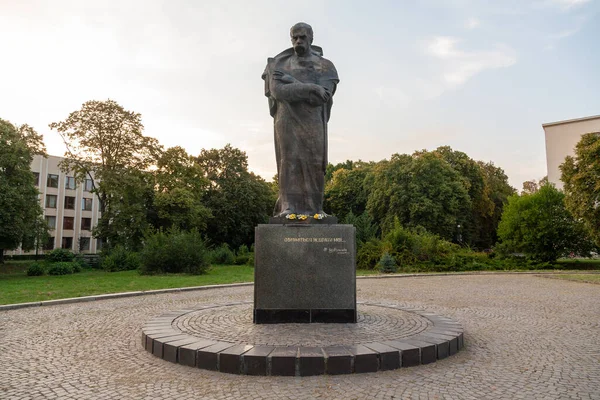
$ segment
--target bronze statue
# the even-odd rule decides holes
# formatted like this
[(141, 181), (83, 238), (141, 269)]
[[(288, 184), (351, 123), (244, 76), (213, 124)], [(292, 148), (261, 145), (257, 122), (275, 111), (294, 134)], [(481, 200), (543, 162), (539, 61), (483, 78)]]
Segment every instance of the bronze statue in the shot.
[(282, 52), (273, 58), (269, 58), (262, 77), (265, 81), (265, 93), (269, 101), (270, 114), (274, 119), (274, 131), (279, 191), (279, 195), (274, 211), (275, 217), (286, 217), (292, 214), (301, 215), (325, 215), (322, 208), (323, 204), (324, 180), (327, 163), (327, 127), (332, 105), (332, 99), (339, 81), (337, 72), (332, 62), (322, 57), (322, 48), (313, 45), (313, 31), (310, 25), (302, 22), (291, 27), (290, 34), (293, 47)]

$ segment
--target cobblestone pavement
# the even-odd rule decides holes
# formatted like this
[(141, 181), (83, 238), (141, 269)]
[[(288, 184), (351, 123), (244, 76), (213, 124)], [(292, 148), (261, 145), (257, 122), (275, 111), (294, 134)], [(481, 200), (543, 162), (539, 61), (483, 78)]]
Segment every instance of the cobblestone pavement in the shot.
[(429, 365), (368, 374), (308, 377), (262, 377), (231, 375), (197, 369), (167, 362), (151, 355), (140, 346), (140, 334), (143, 323), (161, 313), (203, 303), (252, 300), (252, 287), (242, 287), (116, 299), (0, 312), (0, 399), (387, 399), (600, 399), (600, 285), (518, 275), (450, 276), (358, 280), (358, 299), (420, 307), (461, 322), (465, 329), (465, 348), (456, 355)]

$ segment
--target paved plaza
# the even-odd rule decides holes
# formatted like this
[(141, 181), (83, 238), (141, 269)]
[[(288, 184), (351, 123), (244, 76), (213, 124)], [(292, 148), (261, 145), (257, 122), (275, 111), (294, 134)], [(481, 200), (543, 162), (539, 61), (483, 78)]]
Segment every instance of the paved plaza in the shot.
[[(253, 290), (251, 286), (154, 295), (12, 310), (0, 312), (0, 399), (518, 399), (600, 399), (600, 285), (550, 279), (531, 275), (465, 275), (378, 279), (360, 279), (357, 284), (358, 300), (421, 308), (456, 320), (464, 326), (465, 347), (456, 355), (427, 365), (375, 373), (333, 376), (300, 377), (262, 377), (225, 374), (192, 368), (164, 361), (145, 351), (140, 342), (141, 328), (146, 321), (167, 311), (207, 304), (247, 301), (252, 300)], [(230, 324), (233, 333), (237, 326), (229, 320), (220, 323)]]

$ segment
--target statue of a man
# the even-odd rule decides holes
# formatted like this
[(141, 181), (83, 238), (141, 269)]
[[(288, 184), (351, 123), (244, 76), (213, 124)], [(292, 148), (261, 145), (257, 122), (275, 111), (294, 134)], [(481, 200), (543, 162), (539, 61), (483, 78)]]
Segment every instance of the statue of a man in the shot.
[(298, 23), (291, 28), (290, 34), (293, 47), (269, 59), (262, 77), (265, 81), (265, 93), (269, 101), (270, 113), (274, 120), (275, 149), (278, 173), (279, 195), (274, 211), (275, 217), (284, 217), (290, 214), (302, 214), (306, 215), (323, 214), (324, 177), (327, 164), (327, 126), (332, 105), (332, 99), (339, 81), (337, 72), (332, 62), (322, 57), (322, 48), (313, 45), (313, 31), (311, 26), (305, 23)]

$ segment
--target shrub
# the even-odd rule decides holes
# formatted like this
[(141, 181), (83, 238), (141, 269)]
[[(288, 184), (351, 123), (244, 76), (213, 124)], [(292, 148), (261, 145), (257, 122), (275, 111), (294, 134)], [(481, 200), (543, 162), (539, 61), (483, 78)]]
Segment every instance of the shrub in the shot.
[(53, 250), (46, 254), (45, 260), (50, 263), (63, 262), (71, 262), (75, 256), (70, 250), (58, 248)]
[(45, 267), (40, 263), (33, 263), (28, 267), (27, 271), (27, 275), (30, 276), (40, 276), (45, 274)]
[(247, 246), (245, 245), (241, 245), (236, 253), (234, 260), (234, 264), (237, 265), (243, 265), (248, 264), (250, 253)]
[(235, 260), (235, 256), (233, 252), (229, 248), (228, 244), (222, 244), (221, 246), (211, 251), (211, 260), (213, 264), (224, 265), (229, 265), (234, 264)]
[(394, 273), (397, 271), (397, 267), (395, 259), (387, 252), (385, 252), (378, 263), (378, 268), (381, 272), (386, 273)]
[(247, 264), (248, 265), (254, 267), (255, 254), (254, 252), (250, 252), (248, 257)]
[(384, 244), (381, 240), (377, 239), (373, 239), (361, 244), (359, 243), (357, 254), (357, 269), (366, 269), (371, 270), (375, 268), (378, 262), (381, 258), (384, 252)]
[(356, 237), (357, 243), (361, 244), (366, 242), (372, 239), (376, 238), (378, 230), (379, 230), (378, 226), (374, 221), (372, 217), (366, 212), (356, 217), (351, 211), (344, 219), (344, 223), (352, 225), (356, 228)]
[(70, 262), (58, 262), (50, 265), (48, 269), (48, 274), (51, 275), (65, 275), (74, 273), (73, 268), (73, 264)]
[(197, 231), (187, 232), (181, 232), (174, 230), (167, 233), (160, 231), (146, 238), (145, 245), (140, 255), (142, 265), (139, 273), (145, 274), (168, 273), (179, 273), (200, 274), (205, 273), (210, 264), (210, 254), (201, 235)]
[(103, 269), (107, 271), (112, 272), (138, 269), (141, 265), (140, 257), (138, 253), (128, 251), (123, 246), (117, 245), (106, 254), (102, 258), (101, 264)]

